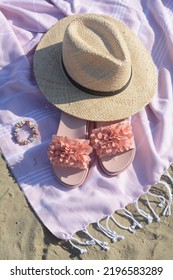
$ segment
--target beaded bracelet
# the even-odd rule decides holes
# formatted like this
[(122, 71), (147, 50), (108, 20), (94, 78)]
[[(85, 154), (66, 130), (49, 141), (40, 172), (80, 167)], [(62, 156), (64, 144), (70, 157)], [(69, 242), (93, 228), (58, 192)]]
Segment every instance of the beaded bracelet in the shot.
[[(15, 124), (13, 134), (14, 132), (14, 137), (17, 143), (21, 145), (26, 145), (35, 141), (36, 137), (37, 139), (39, 135), (39, 133), (37, 129), (31, 121), (27, 120), (25, 121), (21, 121)], [(32, 134), (32, 135), (25, 139), (21, 139), (19, 135), (19, 133), (20, 129), (24, 126), (26, 126), (31, 130)]]

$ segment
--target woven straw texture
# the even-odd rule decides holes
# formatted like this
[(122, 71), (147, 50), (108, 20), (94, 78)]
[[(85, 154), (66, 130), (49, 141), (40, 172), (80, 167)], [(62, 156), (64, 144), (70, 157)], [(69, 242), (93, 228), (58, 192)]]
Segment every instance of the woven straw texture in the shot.
[[(42, 92), (47, 98), (52, 103), (65, 112), (78, 118), (94, 121), (109, 121), (121, 119), (128, 117), (134, 114), (149, 103), (156, 90), (157, 78), (155, 67), (151, 58), (144, 46), (133, 32), (124, 24), (112, 18), (103, 15), (87, 14), (80, 14), (67, 17), (61, 20), (52, 27), (43, 37), (37, 47), (34, 57), (34, 71), (37, 82)], [(64, 71), (62, 64), (62, 58), (66, 69), (71, 78), (81, 85), (92, 90), (103, 91), (112, 91), (120, 88), (128, 82), (130, 75), (130, 69), (132, 69), (132, 76), (129, 85), (120, 93), (110, 96), (100, 96), (87, 93), (74, 85), (68, 78)]]

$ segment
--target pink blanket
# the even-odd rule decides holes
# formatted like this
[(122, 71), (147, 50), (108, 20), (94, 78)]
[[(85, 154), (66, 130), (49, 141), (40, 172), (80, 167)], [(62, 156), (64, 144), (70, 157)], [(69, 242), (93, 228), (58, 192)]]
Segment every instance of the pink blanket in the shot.
[[(104, 217), (111, 217), (116, 210), (123, 209), (130, 203), (134, 203), (140, 213), (150, 221), (153, 218), (138, 207), (138, 198), (143, 194), (148, 194), (150, 187), (160, 181), (160, 177), (168, 168), (173, 161), (173, 96), (172, 92), (173, 66), (173, 0), (153, 0), (152, 5), (150, 0), (141, 1), (137, 0), (128, 1), (124, 0), (88, 0), (84, 1), (70, 0), (39, 0), (35, 1), (29, 0), (1, 0), (0, 5), (0, 131), (0, 147), (11, 170), (26, 198), (38, 217), (51, 232), (59, 238), (73, 241), (73, 234), (82, 229), (89, 236), (87, 225), (97, 222)], [(147, 48), (153, 59), (158, 71), (158, 88), (154, 97), (148, 106), (132, 117), (132, 122), (137, 150), (133, 163), (128, 169), (118, 176), (111, 178), (103, 175), (95, 160), (86, 181), (81, 187), (70, 190), (60, 185), (54, 177), (47, 155), (48, 145), (53, 134), (57, 131), (59, 119), (59, 110), (47, 102), (36, 84), (32, 66), (34, 50), (44, 33), (61, 18), (76, 13), (100, 13), (108, 15), (122, 21), (132, 29)], [(40, 139), (26, 146), (20, 146), (16, 144), (12, 136), (12, 131), (14, 124), (23, 119), (28, 119), (37, 124), (40, 132)], [(167, 184), (163, 183), (168, 193), (164, 214), (170, 214), (171, 190)], [(105, 229), (101, 228), (107, 235), (111, 236), (115, 235), (107, 225)], [(134, 227), (140, 226), (130, 213)], [(154, 217), (158, 218), (155, 212)]]

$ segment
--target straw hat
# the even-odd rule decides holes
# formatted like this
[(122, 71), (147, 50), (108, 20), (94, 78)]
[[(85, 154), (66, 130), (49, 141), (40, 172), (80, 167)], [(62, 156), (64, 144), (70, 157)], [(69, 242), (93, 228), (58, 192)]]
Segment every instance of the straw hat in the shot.
[(39, 87), (48, 100), (54, 104), (63, 111), (78, 118), (94, 121), (109, 121), (121, 119), (128, 117), (134, 114), (149, 103), (156, 90), (157, 77), (154, 65), (150, 56), (145, 48), (133, 32), (124, 24), (114, 19), (107, 16), (95, 14), (80, 14), (64, 18), (57, 23), (44, 35), (35, 52), (34, 59), (34, 72)]

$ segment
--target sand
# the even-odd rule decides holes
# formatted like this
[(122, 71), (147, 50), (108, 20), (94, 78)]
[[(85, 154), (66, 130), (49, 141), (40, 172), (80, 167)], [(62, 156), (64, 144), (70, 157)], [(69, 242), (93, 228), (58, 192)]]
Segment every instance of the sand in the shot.
[[(156, 208), (157, 212), (160, 211), (160, 222), (155, 221), (151, 224), (147, 224), (144, 218), (138, 216), (143, 228), (135, 230), (134, 234), (119, 228), (112, 223), (110, 226), (117, 231), (117, 233), (124, 235), (125, 239), (114, 243), (111, 243), (109, 238), (105, 237), (96, 227), (96, 225), (91, 225), (88, 230), (97, 238), (109, 242), (109, 251), (102, 250), (98, 245), (87, 247), (88, 253), (80, 255), (78, 250), (74, 249), (69, 243), (58, 239), (50, 233), (48, 229), (43, 225), (35, 215), (25, 198), (22, 192), (12, 176), (3, 158), (0, 156), (0, 260), (87, 260), (169, 260), (173, 260), (173, 216), (164, 217), (161, 213), (161, 209)], [(128, 208), (136, 215), (132, 204)], [(117, 217), (121, 220), (128, 225), (128, 220), (124, 221), (124, 218)], [(141, 199), (141, 204), (145, 201)], [(157, 188), (161, 188), (159, 184)], [(79, 233), (77, 237), (81, 237)], [(169, 170), (173, 173), (172, 169)]]

